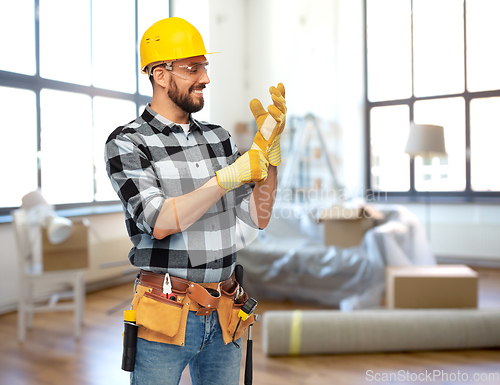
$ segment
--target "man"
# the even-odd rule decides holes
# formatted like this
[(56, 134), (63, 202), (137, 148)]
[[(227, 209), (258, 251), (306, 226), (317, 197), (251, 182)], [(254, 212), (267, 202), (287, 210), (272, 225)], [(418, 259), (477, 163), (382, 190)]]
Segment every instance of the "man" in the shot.
[(238, 384), (241, 357), (240, 340), (246, 326), (253, 321), (253, 316), (242, 323), (236, 315), (247, 297), (233, 277), (236, 262), (235, 233), (237, 218), (255, 228), (265, 229), (270, 219), (277, 183), (277, 166), (280, 162), (279, 138), (285, 124), (286, 109), (283, 85), (270, 88), (273, 104), (266, 111), (256, 98), (250, 103), (259, 131), (251, 150), (241, 156), (227, 131), (219, 126), (195, 120), (191, 114), (204, 108), (203, 91), (210, 82), (207, 72), (207, 53), (201, 36), (194, 26), (179, 18), (168, 18), (153, 24), (145, 33), (141, 41), (141, 65), (143, 73), (147, 73), (153, 86), (152, 102), (136, 120), (113, 131), (106, 144), (106, 166), (113, 186), (123, 204), (127, 227), (133, 246), (128, 256), (133, 265), (141, 268), (132, 305), (139, 327), (135, 368), (131, 375), (131, 384), (178, 384), (183, 370), (189, 364), (192, 384)]

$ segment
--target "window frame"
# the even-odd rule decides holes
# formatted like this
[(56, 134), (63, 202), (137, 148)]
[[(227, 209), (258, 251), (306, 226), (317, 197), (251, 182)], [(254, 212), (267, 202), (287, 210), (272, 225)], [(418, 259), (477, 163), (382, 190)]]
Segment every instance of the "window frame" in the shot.
[[(364, 61), (365, 113), (365, 176), (366, 196), (375, 194), (382, 195), (389, 201), (398, 203), (415, 202), (461, 203), (465, 202), (500, 203), (500, 191), (474, 191), (471, 186), (470, 138), (471, 130), (470, 109), (472, 100), (493, 97), (500, 97), (500, 89), (484, 91), (468, 91), (467, 86), (467, 4), (468, 0), (464, 0), (463, 7), (464, 32), (463, 36), (464, 42), (464, 92), (460, 93), (438, 95), (418, 97), (414, 95), (414, 61), (413, 38), (413, 6), (414, 0), (410, 0), (411, 4), (411, 55), (412, 95), (408, 98), (373, 102), (368, 99), (368, 23), (367, 4), (368, 0), (364, 0)], [(372, 109), (376, 107), (400, 105), (407, 105), (409, 109), (409, 122), (414, 121), (414, 107), (416, 102), (427, 100), (451, 98), (453, 97), (463, 97), (465, 104), (465, 155), (466, 162), (465, 173), (466, 185), (464, 191), (416, 191), (415, 186), (415, 169), (414, 158), (410, 157), (409, 171), (410, 175), (410, 189), (406, 191), (390, 191), (376, 190), (372, 187), (371, 178), (371, 148), (370, 144), (371, 132), (370, 114)]]
[[(41, 117), (40, 94), (42, 89), (48, 89), (78, 93), (90, 96), (92, 99), (97, 96), (117, 99), (131, 101), (136, 104), (136, 112), (139, 116), (141, 106), (148, 104), (151, 100), (151, 96), (142, 95), (139, 91), (139, 76), (136, 76), (136, 89), (135, 93), (128, 93), (106, 89), (96, 87), (92, 85), (83, 85), (43, 78), (40, 75), (40, 29), (39, 12), (38, 12), (40, 0), (35, 0), (34, 4), (35, 42), (35, 49), (36, 71), (34, 75), (27, 75), (8, 71), (0, 70), (0, 86), (27, 90), (35, 92), (36, 104), (37, 144), (37, 151), (41, 151)], [(64, 210), (70, 215), (80, 215), (121, 211), (118, 198), (112, 201), (96, 201), (94, 196), (93, 202), (86, 202), (66, 204), (56, 204), (54, 208), (58, 211)], [(10, 221), (10, 212), (19, 207), (0, 207), (0, 223)], [(135, 42), (139, 41), (138, 21), (139, 0), (134, 0), (135, 14)], [(39, 158), (38, 163), (37, 187), (41, 188), (41, 166)], [(135, 60), (135, 68), (139, 68), (138, 44), (135, 44), (136, 49)], [(167, 4), (168, 15), (172, 14), (172, 5), (169, 0)]]

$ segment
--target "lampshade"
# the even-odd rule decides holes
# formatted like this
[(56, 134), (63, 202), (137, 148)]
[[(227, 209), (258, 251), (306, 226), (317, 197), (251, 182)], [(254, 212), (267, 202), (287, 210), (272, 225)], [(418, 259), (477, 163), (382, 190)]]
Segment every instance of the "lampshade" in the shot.
[(428, 124), (419, 124), (411, 123), (408, 139), (405, 150), (405, 152), (411, 156), (421, 155), (422, 156), (439, 156), (447, 154), (445, 146), (444, 132), (444, 128), (440, 126)]
[(60, 217), (55, 213), (53, 205), (47, 203), (40, 190), (35, 190), (25, 195), (22, 199), (22, 207), (26, 212), (29, 220), (37, 223), (47, 229), (47, 233), (50, 243), (55, 244), (61, 243), (68, 239), (72, 232), (72, 221), (64, 217)]
[(47, 235), (50, 243), (54, 244), (58, 244), (63, 242), (69, 238), (72, 232), (73, 228), (73, 222), (67, 218), (53, 215), (48, 217), (47, 224)]
[(54, 207), (46, 201), (39, 189), (28, 193), (22, 198), (22, 207), (25, 211), (27, 215), (28, 219), (31, 223), (38, 223), (41, 225), (45, 226), (45, 222), (48, 216), (54, 212)]

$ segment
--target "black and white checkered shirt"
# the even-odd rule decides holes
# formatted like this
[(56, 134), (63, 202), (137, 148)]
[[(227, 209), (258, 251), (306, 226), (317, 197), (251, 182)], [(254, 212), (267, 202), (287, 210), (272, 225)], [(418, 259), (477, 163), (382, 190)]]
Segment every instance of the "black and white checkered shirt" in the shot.
[(157, 272), (164, 272), (196, 282), (219, 282), (230, 277), (233, 272), (236, 259), (235, 239), (236, 217), (252, 227), (257, 228), (250, 216), (249, 204), (252, 187), (247, 184), (227, 193), (196, 222), (187, 229), (158, 241), (153, 235), (154, 226), (164, 201), (169, 198), (186, 194), (202, 186), (215, 175), (216, 171), (234, 162), (241, 155), (228, 132), (220, 126), (209, 124), (190, 118), (190, 129), (187, 135), (182, 128), (158, 114), (148, 105), (141, 116), (124, 126), (118, 127), (109, 137), (106, 143), (105, 156), (107, 171), (113, 186), (123, 205), (128, 233), (134, 246), (129, 253), (130, 262), (136, 267)]

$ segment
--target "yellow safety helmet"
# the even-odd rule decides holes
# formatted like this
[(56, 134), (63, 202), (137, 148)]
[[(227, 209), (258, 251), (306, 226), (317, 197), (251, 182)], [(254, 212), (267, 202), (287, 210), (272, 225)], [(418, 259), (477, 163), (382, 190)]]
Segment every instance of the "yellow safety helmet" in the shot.
[(147, 29), (142, 38), (140, 43), (141, 73), (147, 73), (146, 68), (151, 63), (162, 61), (170, 61), (202, 55), (209, 54), (206, 50), (202, 37), (198, 30), (191, 24), (182, 18), (172, 17), (158, 21)]

